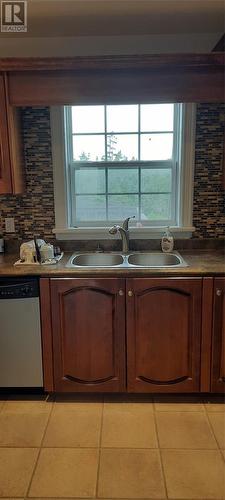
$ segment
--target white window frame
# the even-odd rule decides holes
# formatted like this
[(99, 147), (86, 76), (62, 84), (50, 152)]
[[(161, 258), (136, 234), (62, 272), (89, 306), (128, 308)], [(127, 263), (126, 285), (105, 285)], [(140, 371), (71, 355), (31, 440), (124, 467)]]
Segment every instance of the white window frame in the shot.
[[(65, 138), (68, 133), (68, 124), (65, 118), (65, 107), (53, 106), (50, 111), (51, 121), (52, 145), (53, 173), (54, 179), (55, 218), (56, 226), (53, 231), (59, 240), (94, 239), (104, 239), (115, 238), (109, 235), (108, 230), (113, 221), (108, 221), (108, 226), (101, 227), (96, 221), (96, 226), (92, 225), (79, 227), (70, 227), (70, 174), (68, 166), (68, 151), (65, 145)], [(193, 197), (195, 145), (196, 105), (192, 103), (186, 103), (181, 105), (181, 110), (179, 124), (179, 139), (180, 149), (177, 155), (177, 191), (178, 195), (176, 200), (177, 224), (171, 227), (172, 232), (176, 238), (190, 238), (195, 229), (192, 224), (193, 214)], [(139, 239), (160, 238), (164, 230), (165, 226), (156, 226), (151, 224), (140, 227), (130, 226), (130, 238)]]

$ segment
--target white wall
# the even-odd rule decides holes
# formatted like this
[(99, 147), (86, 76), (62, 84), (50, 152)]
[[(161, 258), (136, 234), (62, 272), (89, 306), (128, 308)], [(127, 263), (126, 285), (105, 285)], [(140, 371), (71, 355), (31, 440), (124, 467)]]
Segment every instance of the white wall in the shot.
[(211, 51), (219, 39), (222, 35), (221, 33), (185, 34), (177, 35), (167, 35), (169, 34), (157, 35), (127, 36), (117, 36), (81, 37), (41, 38), (23, 37), (18, 34), (16, 38), (5, 35), (0, 37), (0, 57), (38, 57), (89, 55), (123, 54), (172, 53), (185, 53), (189, 52), (196, 53), (206, 53)]

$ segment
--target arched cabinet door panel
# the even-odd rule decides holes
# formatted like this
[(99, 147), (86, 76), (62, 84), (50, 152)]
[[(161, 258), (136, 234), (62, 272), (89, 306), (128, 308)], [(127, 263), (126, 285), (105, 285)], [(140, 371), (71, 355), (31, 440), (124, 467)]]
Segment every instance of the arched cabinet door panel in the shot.
[(51, 286), (53, 343), (54, 371), (54, 385), (56, 391), (90, 392), (113, 391), (120, 391), (125, 390), (125, 327), (124, 306), (125, 294), (120, 292), (125, 289), (124, 280), (116, 279), (72, 279), (51, 279)]
[(127, 333), (128, 355), (128, 392), (198, 392), (200, 387), (200, 353), (201, 319), (201, 279), (159, 278), (127, 279)]
[(225, 278), (215, 278), (214, 283), (214, 297), (213, 320), (213, 329), (212, 352), (212, 361), (211, 384), (211, 391), (214, 392), (225, 394)]

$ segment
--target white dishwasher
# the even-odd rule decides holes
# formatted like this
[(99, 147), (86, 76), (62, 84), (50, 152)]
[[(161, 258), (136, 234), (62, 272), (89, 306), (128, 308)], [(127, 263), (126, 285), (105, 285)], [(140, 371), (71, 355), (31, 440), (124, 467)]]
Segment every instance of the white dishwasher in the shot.
[(43, 387), (42, 362), (41, 333), (40, 318), (39, 295), (39, 286), (38, 279), (29, 278), (0, 278), (0, 388), (16, 387), (15, 388)]

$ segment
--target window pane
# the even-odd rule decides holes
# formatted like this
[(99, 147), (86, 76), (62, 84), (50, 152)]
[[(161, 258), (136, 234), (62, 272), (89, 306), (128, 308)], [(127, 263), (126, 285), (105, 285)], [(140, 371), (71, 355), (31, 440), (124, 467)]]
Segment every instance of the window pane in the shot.
[(173, 146), (173, 134), (167, 133), (169, 134), (145, 134), (141, 135), (141, 160), (167, 160), (172, 158)]
[(126, 134), (120, 135), (116, 135), (112, 134), (107, 136), (107, 157), (108, 161), (117, 161), (138, 160), (138, 135), (130, 135)]
[(141, 192), (169, 192), (171, 191), (171, 187), (172, 175), (171, 169), (141, 169)]
[(158, 131), (173, 131), (173, 124), (174, 104), (151, 104), (149, 105), (141, 105), (141, 111), (140, 109), (141, 117), (141, 132), (147, 131), (145, 132)]
[(144, 220), (148, 219), (153, 220), (166, 220), (171, 219), (171, 194), (154, 194), (152, 195), (141, 195), (141, 219)]
[(75, 171), (75, 192), (79, 194), (93, 193), (94, 194), (101, 193), (105, 193), (105, 169), (83, 169), (83, 168)]
[(138, 169), (119, 169), (108, 169), (108, 191), (111, 193), (127, 193), (138, 192)]
[(105, 128), (104, 127), (104, 106), (72, 106), (72, 129), (73, 133), (104, 133)]
[(108, 203), (109, 219), (112, 220), (120, 221), (129, 216), (136, 215), (134, 216), (138, 217), (138, 196), (136, 195), (109, 195), (108, 199)]
[(101, 220), (106, 220), (106, 201), (105, 196), (101, 195), (97, 195), (95, 196), (91, 195), (89, 196), (85, 196), (81, 195), (76, 197), (76, 221), (80, 221)]
[(104, 134), (99, 136), (73, 136), (73, 159), (76, 161), (100, 161), (105, 160), (105, 143)]
[(107, 133), (118, 132), (138, 132), (138, 105), (110, 105), (106, 107), (107, 113)]

